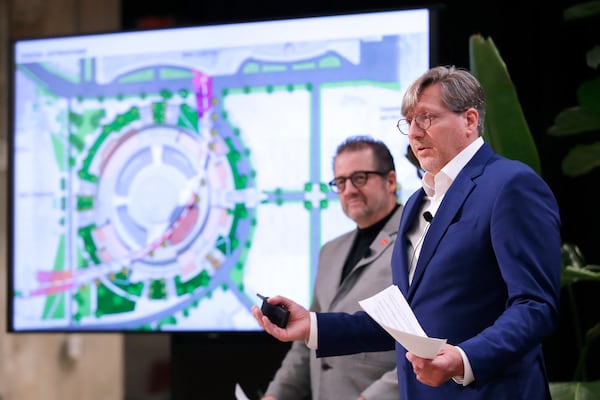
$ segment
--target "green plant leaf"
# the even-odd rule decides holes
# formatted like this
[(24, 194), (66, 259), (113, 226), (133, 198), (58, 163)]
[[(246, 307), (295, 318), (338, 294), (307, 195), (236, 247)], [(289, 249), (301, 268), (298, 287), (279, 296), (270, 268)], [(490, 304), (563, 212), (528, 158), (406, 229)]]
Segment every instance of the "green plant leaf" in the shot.
[(575, 106), (564, 109), (556, 116), (554, 125), (549, 128), (547, 132), (550, 135), (558, 137), (567, 136), (580, 133), (595, 131), (600, 129), (600, 112), (594, 110), (583, 106)]
[(593, 169), (600, 166), (600, 141), (589, 145), (578, 145), (569, 150), (569, 151), (562, 163), (562, 169), (564, 174), (571, 177), (578, 176), (588, 173)]
[(569, 8), (564, 11), (564, 19), (568, 21), (578, 19), (587, 18), (596, 14), (600, 14), (600, 1), (592, 1), (573, 6)]
[(588, 265), (589, 266), (581, 267), (567, 266), (563, 268), (561, 275), (561, 287), (567, 286), (576, 282), (583, 281), (593, 281), (600, 282), (600, 266)]
[(586, 339), (591, 342), (592, 341), (599, 337), (600, 337), (600, 323), (596, 323), (595, 325), (586, 332)]
[(600, 381), (592, 381), (590, 382), (554, 382), (550, 383), (550, 389), (552, 400), (596, 400), (600, 398)]
[(470, 37), (470, 70), (479, 80), (486, 95), (487, 109), (484, 135), (485, 139), (496, 152), (508, 158), (519, 160), (527, 164), (540, 174), (541, 170), (539, 155), (519, 101), (516, 91), (505, 64), (491, 38), (484, 39), (481, 35), (475, 34)]
[(600, 76), (593, 80), (589, 80), (583, 83), (577, 90), (577, 97), (578, 101), (581, 106), (587, 107), (597, 112), (600, 112), (600, 96), (597, 94), (600, 93)]
[(588, 66), (594, 69), (596, 69), (600, 63), (600, 46), (595, 45), (586, 55), (586, 61)]

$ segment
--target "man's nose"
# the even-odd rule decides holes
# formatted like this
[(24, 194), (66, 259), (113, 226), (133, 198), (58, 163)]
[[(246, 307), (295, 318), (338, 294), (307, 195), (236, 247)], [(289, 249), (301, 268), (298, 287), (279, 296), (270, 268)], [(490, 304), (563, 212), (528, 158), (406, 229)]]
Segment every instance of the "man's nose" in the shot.
[(412, 121), (409, 127), (408, 132), (408, 136), (411, 137), (419, 137), (425, 134), (425, 129), (423, 129), (414, 121)]

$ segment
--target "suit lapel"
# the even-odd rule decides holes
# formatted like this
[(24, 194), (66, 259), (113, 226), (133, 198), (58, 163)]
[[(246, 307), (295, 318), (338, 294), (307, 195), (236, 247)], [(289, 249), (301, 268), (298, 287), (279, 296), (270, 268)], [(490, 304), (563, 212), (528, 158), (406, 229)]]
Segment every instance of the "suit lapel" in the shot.
[[(323, 282), (327, 282), (328, 289), (322, 292), (320, 307), (324, 310), (330, 308), (336, 297), (339, 293), (340, 287), (340, 279), (345, 261), (345, 257), (338, 257), (331, 257), (324, 261), (323, 265), (318, 266), (323, 269), (321, 280)], [(349, 252), (356, 235), (356, 230), (346, 234), (342, 240), (335, 254), (335, 255), (342, 254), (347, 255)]]
[(406, 256), (408, 252), (407, 243), (407, 233), (415, 220), (420, 210), (423, 199), (424, 193), (423, 189), (420, 189), (409, 198), (404, 208), (399, 229), (399, 234), (392, 258), (395, 262), (392, 268), (394, 282), (399, 288), (406, 298), (408, 291), (408, 261)]
[(390, 246), (393, 242), (391, 237), (389, 233), (384, 231), (380, 231), (369, 247), (369, 255), (361, 259), (356, 265), (353, 269), (353, 271), (365, 265), (370, 263), (381, 255), (386, 248)]
[[(393, 246), (397, 235), (399, 222), (402, 214), (402, 207), (399, 207), (377, 235), (369, 247), (369, 255), (359, 260), (349, 273), (347, 278), (342, 284), (339, 291), (332, 302), (333, 303), (340, 293), (344, 291), (346, 286), (350, 280), (349, 277), (353, 274), (373, 263), (376, 259), (380, 257), (388, 247)], [(341, 274), (341, 267), (338, 273)]]
[(407, 300), (411, 297), (421, 281), (423, 274), (442, 238), (469, 195), (475, 187), (474, 179), (480, 175), (484, 168), (485, 164), (492, 154), (491, 150), (485, 143), (458, 175), (448, 190), (437, 211), (424, 239), (412, 282), (408, 290)]
[(434, 252), (447, 229), (456, 214), (461, 207), (470, 192), (475, 185), (471, 182), (461, 182), (455, 181), (446, 194), (431, 224), (423, 241), (423, 243), (416, 266), (412, 282), (409, 289), (409, 297), (418, 286), (425, 270)]
[(360, 268), (378, 258), (384, 251), (388, 247), (394, 243), (394, 240), (397, 233), (400, 217), (402, 210), (398, 209), (394, 214), (387, 222), (374, 239), (369, 248), (369, 252), (368, 256), (364, 257), (360, 260), (359, 260), (350, 273)]

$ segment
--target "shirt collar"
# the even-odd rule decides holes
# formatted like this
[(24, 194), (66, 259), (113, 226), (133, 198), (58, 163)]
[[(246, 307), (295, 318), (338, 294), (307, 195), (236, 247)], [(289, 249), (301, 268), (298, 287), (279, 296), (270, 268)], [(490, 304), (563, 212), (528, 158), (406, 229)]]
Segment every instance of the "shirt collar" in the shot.
[(428, 172), (425, 173), (422, 179), (423, 188), (427, 196), (432, 197), (436, 196), (437, 197), (444, 195), (456, 177), (484, 143), (483, 138), (479, 137), (475, 140), (459, 153), (442, 168), (438, 174), (434, 175)]

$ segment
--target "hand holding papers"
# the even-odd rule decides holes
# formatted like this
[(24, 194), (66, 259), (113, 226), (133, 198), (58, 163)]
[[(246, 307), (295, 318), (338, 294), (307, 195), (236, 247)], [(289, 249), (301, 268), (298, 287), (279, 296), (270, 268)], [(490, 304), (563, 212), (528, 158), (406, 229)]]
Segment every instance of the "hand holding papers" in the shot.
[(431, 359), (435, 357), (439, 352), (446, 339), (429, 338), (423, 330), (406, 300), (396, 285), (392, 285), (373, 296), (369, 298), (359, 301), (360, 306), (382, 327), (397, 341), (409, 351), (420, 357)]

